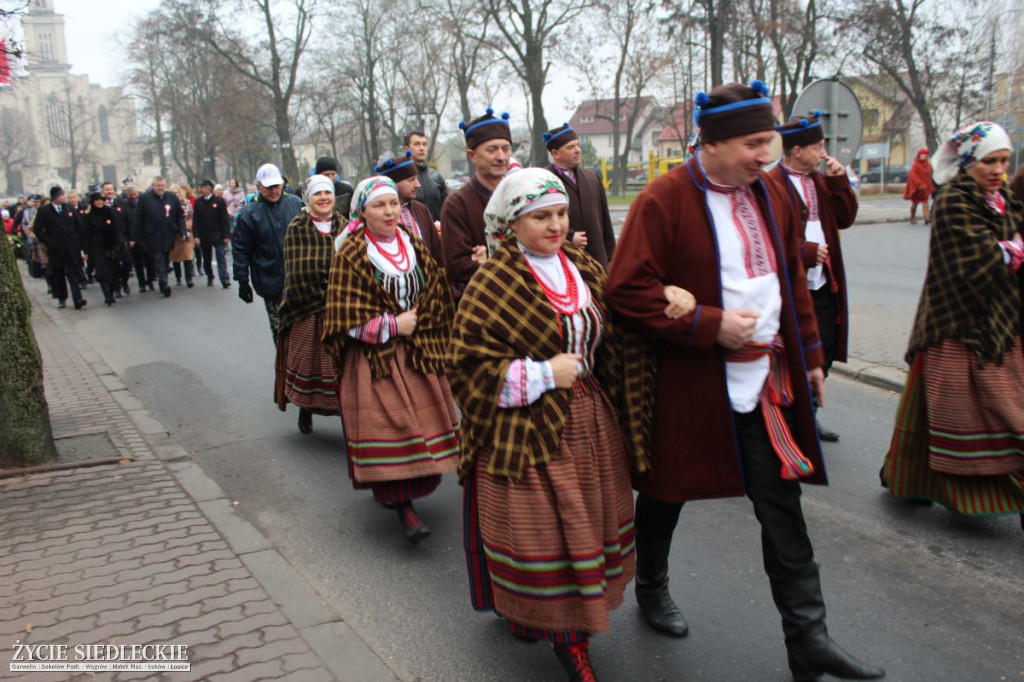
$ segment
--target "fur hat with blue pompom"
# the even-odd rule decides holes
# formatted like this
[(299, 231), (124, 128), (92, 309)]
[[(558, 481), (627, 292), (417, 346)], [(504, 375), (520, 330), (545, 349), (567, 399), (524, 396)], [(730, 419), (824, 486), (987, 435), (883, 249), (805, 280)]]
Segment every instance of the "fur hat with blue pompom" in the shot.
[(776, 124), (769, 88), (761, 80), (755, 80), (749, 86), (736, 83), (725, 84), (712, 89), (709, 93), (700, 92), (695, 98), (694, 120), (700, 131), (701, 142), (710, 142), (774, 129)]
[(508, 112), (502, 114), (500, 118), (495, 116), (493, 108), (488, 108), (485, 114), (466, 123), (465, 121), (459, 123), (459, 127), (464, 133), (467, 149), (474, 149), (485, 141), (496, 139), (502, 139), (512, 143)]
[(775, 127), (782, 137), (783, 148), (787, 150), (792, 149), (798, 146), (803, 147), (814, 144), (824, 139), (824, 134), (821, 122), (822, 112), (817, 110), (804, 117), (796, 116), (789, 119), (785, 124)]

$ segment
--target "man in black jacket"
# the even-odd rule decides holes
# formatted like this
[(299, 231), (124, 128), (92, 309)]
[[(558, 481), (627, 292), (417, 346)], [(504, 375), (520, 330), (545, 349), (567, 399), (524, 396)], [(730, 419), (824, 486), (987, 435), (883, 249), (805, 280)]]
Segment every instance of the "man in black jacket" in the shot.
[(253, 291), (264, 299), (275, 345), (278, 339), (279, 323), (278, 309), (284, 286), (284, 238), (289, 222), (302, 210), (303, 202), (298, 197), (284, 192), (284, 181), (278, 168), (272, 164), (265, 164), (257, 170), (256, 185), (260, 196), (257, 201), (246, 204), (236, 217), (236, 224), (232, 241), (234, 279), (239, 282), (239, 298), (248, 304), (254, 302)]
[[(128, 245), (131, 241), (132, 236), (129, 215), (122, 201), (118, 199), (114, 183), (107, 181), (102, 184), (100, 191), (106, 205), (111, 208), (114, 220), (123, 245)], [(122, 293), (130, 295), (130, 288), (128, 283), (132, 270), (132, 255), (131, 250), (123, 247), (118, 266), (117, 279), (112, 288), (117, 298), (121, 298)]]
[[(339, 178), (340, 170), (340, 165), (337, 160), (329, 156), (322, 156), (317, 159), (313, 173), (323, 175), (333, 182), (336, 199), (335, 210), (347, 220), (354, 189), (349, 183), (345, 182)], [(296, 195), (301, 197), (301, 190)]]
[(193, 207), (193, 231), (200, 248), (208, 286), (213, 286), (214, 281), (211, 254), (216, 253), (218, 273), (223, 289), (231, 286), (226, 260), (226, 246), (230, 243), (231, 229), (231, 222), (225, 202), (214, 195), (214, 183), (206, 178), (199, 185), (200, 196)]
[(153, 290), (154, 275), (147, 247), (143, 241), (138, 241), (135, 222), (139, 196), (138, 188), (133, 184), (127, 184), (124, 189), (124, 198), (118, 200), (126, 217), (128, 236), (127, 240), (131, 251), (131, 257), (137, 281), (139, 291), (144, 293), (148, 289)]
[(186, 232), (184, 212), (179, 200), (174, 194), (167, 191), (167, 180), (161, 176), (154, 179), (150, 188), (140, 198), (136, 209), (135, 230), (135, 241), (145, 243), (151, 260), (151, 266), (164, 297), (171, 296), (171, 290), (167, 283), (168, 258), (176, 236), (186, 238)]
[(415, 199), (427, 206), (434, 221), (440, 220), (442, 206), (448, 195), (448, 189), (446, 181), (440, 173), (427, 165), (427, 160), (429, 147), (426, 135), (419, 131), (412, 131), (405, 136), (403, 150), (412, 150), (412, 157), (419, 173), (420, 188)]
[(548, 169), (562, 180), (569, 197), (569, 231), (567, 237), (574, 245), (584, 249), (607, 269), (612, 257), (616, 242), (604, 186), (597, 174), (581, 166), (582, 155), (578, 135), (567, 122), (559, 127), (544, 133), (543, 138), (552, 160)]
[(66, 198), (64, 190), (57, 185), (50, 189), (51, 203), (39, 209), (34, 224), (34, 231), (37, 238), (47, 249), (54, 297), (58, 299), (58, 308), (65, 308), (69, 285), (76, 310), (85, 306), (87, 302), (82, 296), (77, 279), (77, 271), (82, 265), (81, 251), (77, 235), (75, 215), (65, 206)]

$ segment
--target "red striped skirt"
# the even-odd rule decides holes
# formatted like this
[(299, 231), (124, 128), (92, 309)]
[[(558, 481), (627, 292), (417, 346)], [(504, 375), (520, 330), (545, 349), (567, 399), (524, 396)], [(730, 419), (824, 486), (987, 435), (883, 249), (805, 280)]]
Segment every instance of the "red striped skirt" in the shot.
[(438, 475), (455, 470), (459, 451), (458, 419), (447, 379), (433, 375), (423, 375), (408, 365), (404, 344), (400, 341), (390, 367), (392, 376), (373, 381), (368, 360), (361, 344), (354, 342), (346, 349), (340, 378), (342, 418), (346, 437), (350, 477), (358, 489), (372, 483), (404, 480)]
[(556, 458), (547, 464), (529, 469), (519, 483), (485, 473), (489, 454), (479, 456), (473, 480), (467, 481), (465, 505), (465, 540), (474, 608), (491, 609), (519, 626), (547, 633), (597, 633), (609, 630), (609, 612), (622, 604), (624, 589), (635, 573), (633, 505), (628, 458), (616, 416), (602, 391), (580, 394), (574, 399)]
[(279, 337), (278, 348), (278, 360), (275, 365), (278, 376), (276, 381), (279, 407), (284, 410), (284, 402), (290, 402), (295, 405), (323, 415), (338, 414), (340, 409), (335, 368), (331, 359), (321, 344), (322, 314), (314, 314), (294, 324)]
[(884, 467), (892, 496), (935, 500), (962, 514), (976, 515), (1024, 512), (1024, 355), (1019, 337), (1015, 347), (1005, 355), (1003, 366), (988, 365), (979, 369), (972, 354), (958, 341), (946, 340), (921, 352), (915, 357), (900, 404), (893, 436)]

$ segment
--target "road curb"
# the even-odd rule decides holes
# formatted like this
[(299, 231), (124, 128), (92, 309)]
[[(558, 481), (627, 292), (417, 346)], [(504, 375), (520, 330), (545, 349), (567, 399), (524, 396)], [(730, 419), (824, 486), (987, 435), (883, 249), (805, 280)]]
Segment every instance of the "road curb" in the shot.
[[(150, 413), (102, 360), (96, 351), (76, 333), (70, 324), (34, 287), (24, 286), (32, 304), (44, 313), (52, 324), (71, 341), (142, 436), (160, 464), (168, 471), (228, 545), (284, 616), (337, 680), (344, 682), (397, 682), (402, 679), (387, 664), (316, 590), (258, 528), (238, 514), (236, 506), (219, 485), (190, 458), (188, 451), (170, 436), (170, 431)], [(23, 272), (22, 284), (28, 284)]]
[(831, 372), (854, 380), (897, 393), (901, 393), (906, 383), (907, 374), (905, 370), (853, 358), (849, 358), (846, 363), (837, 363), (832, 366)]

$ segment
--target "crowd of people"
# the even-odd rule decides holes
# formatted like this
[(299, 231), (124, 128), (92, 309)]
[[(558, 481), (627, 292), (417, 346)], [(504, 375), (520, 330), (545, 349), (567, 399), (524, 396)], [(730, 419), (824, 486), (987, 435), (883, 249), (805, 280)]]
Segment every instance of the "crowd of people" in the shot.
[(170, 297), (169, 273), (173, 272), (178, 286), (194, 287), (196, 275), (206, 274), (208, 286), (214, 286), (213, 257), (215, 253), (220, 281), (224, 288), (232, 287), (225, 257), (232, 233), (232, 220), (245, 203), (245, 193), (235, 177), (230, 180), (227, 188), (208, 180), (201, 181), (198, 196), (188, 184), (168, 185), (166, 179), (158, 176), (142, 194), (131, 178), (124, 179), (120, 193), (111, 181), (92, 186), (85, 195), (54, 185), (47, 195), (31, 194), (2, 209), (10, 217), (5, 226), (8, 234), (17, 238), (32, 277), (45, 277), (50, 294), (57, 300), (59, 308), (65, 308), (69, 294), (76, 310), (88, 305), (82, 291), (92, 284), (100, 285), (105, 305), (112, 306), (121, 298), (132, 294), (131, 280), (134, 275), (137, 292), (160, 291), (164, 297)]
[[(817, 422), (831, 363), (847, 359), (849, 311), (839, 231), (853, 224), (859, 203), (842, 164), (826, 154), (820, 111), (777, 124), (764, 83), (721, 85), (694, 100), (700, 141), (685, 164), (655, 179), (637, 196), (616, 242), (603, 185), (581, 162), (580, 139), (568, 123), (544, 133), (552, 164), (542, 169), (514, 164), (509, 116), (487, 112), (461, 125), (474, 175), (450, 196), (441, 177), (426, 165), (426, 136), (407, 135), (404, 154), (387, 158), (354, 188), (339, 181), (337, 161), (322, 156), (296, 196), (274, 164), (262, 165), (255, 177), (258, 200), (243, 205), (207, 181), (196, 198), (158, 178), (138, 201), (130, 187), (120, 199), (107, 184), (80, 206), (55, 187), (45, 210), (28, 207), (27, 230), (48, 252), (47, 278), (62, 306), (69, 288), (79, 308), (83, 257), (110, 300), (127, 291), (128, 262), (134, 262), (141, 291), (154, 284), (169, 297), (169, 267), (192, 287), (197, 256), (212, 287), (214, 256), (222, 286), (230, 287), (224, 256), (229, 240), (239, 297), (248, 304), (262, 297), (276, 348), (274, 398), (281, 410), (295, 404), (301, 433), (313, 431), (313, 415), (341, 417), (351, 483), (397, 514), (405, 539), (417, 545), (431, 533), (412, 505), (454, 471), (463, 489), (463, 530), (472, 606), (504, 617), (512, 636), (527, 642), (548, 641), (572, 682), (596, 680), (589, 653), (590, 636), (606, 631), (631, 579), (640, 613), (653, 630), (677, 638), (691, 627), (669, 592), (669, 552), (685, 502), (733, 496), (749, 496), (761, 528), (762, 556), (794, 680), (884, 678), (885, 672), (839, 648), (828, 633), (820, 575), (801, 506), (801, 484), (828, 482), (822, 443), (840, 438)], [(907, 197), (926, 206), (934, 190), (928, 272), (907, 355), (911, 370), (880, 479), (892, 496), (920, 504), (940, 503), (961, 514), (1024, 513), (1024, 352), (1021, 342), (1024, 247), (1020, 232), (1024, 207), (1006, 182), (1011, 142), (999, 125), (980, 121), (958, 131), (929, 161), (924, 149)], [(784, 156), (770, 172), (771, 145), (781, 135)]]

